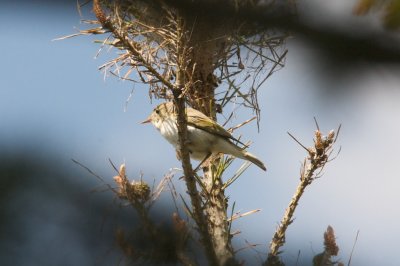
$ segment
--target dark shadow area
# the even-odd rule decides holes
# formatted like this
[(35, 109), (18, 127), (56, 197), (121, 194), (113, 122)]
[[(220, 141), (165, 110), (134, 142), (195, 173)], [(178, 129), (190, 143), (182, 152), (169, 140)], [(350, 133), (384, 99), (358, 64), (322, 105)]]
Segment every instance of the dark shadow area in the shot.
[[(333, 21), (328, 25), (322, 25), (318, 20), (312, 23), (302, 18), (305, 14), (299, 14), (295, 7), (290, 5), (290, 1), (282, 1), (282, 3), (270, 5), (252, 5), (253, 1), (244, 1), (238, 6), (236, 1), (224, 0), (213, 1), (205, 0), (188, 1), (182, 0), (168, 0), (167, 3), (195, 16), (206, 16), (210, 18), (236, 18), (244, 19), (256, 27), (262, 28), (282, 30), (289, 33), (294, 38), (299, 38), (304, 40), (324, 54), (324, 58), (333, 62), (332, 66), (336, 66), (338, 71), (346, 71), (347, 67), (367, 63), (377, 63), (400, 64), (400, 42), (396, 32), (387, 31), (383, 29), (378, 31), (372, 29), (368, 21), (357, 26), (350, 22), (347, 27), (337, 25), (339, 21)], [(91, 11), (92, 7), (92, 1), (80, 1), (68, 0), (56, 1), (42, 0), (33, 2), (25, 0), (17, 3), (10, 1), (6, 2), (6, 7), (20, 5), (21, 9), (32, 8), (46, 9), (60, 12), (65, 7), (76, 6), (78, 11), (78, 4), (82, 7), (83, 20), (93, 15)], [(157, 7), (163, 2), (153, 1), (151, 1)], [(122, 0), (129, 5), (132, 0)], [(320, 11), (316, 8), (315, 12)]]
[[(333, 62), (332, 65), (337, 67), (337, 71), (341, 70), (345, 71), (348, 67), (360, 64), (369, 63), (381, 63), (400, 64), (400, 41), (393, 32), (382, 30), (380, 31), (372, 30), (367, 22), (361, 25), (354, 25), (350, 22), (347, 28), (342, 25), (336, 25), (338, 21), (333, 21), (328, 25), (323, 25), (317, 22), (311, 23), (302, 18), (302, 14), (298, 14), (295, 7), (291, 6), (291, 1), (283, 1), (277, 5), (273, 0), (271, 5), (253, 5), (253, 1), (242, 1), (239, 5), (236, 1), (224, 0), (215, 1), (201, 0), (193, 1), (171, 0), (167, 0), (169, 4), (185, 11), (194, 16), (206, 16), (212, 18), (236, 17), (238, 19), (245, 20), (256, 28), (278, 29), (287, 32), (295, 38), (300, 38), (306, 41), (320, 51), (324, 53), (325, 59)], [(123, 0), (130, 3), (133, 0)], [(159, 2), (154, 1), (155, 5)]]
[[(179, 238), (173, 223), (173, 209), (165, 207), (159, 208), (151, 213), (151, 219), (157, 227), (156, 240), (146, 232), (134, 210), (115, 196), (113, 192), (97, 189), (100, 183), (84, 169), (78, 167), (61, 167), (57, 160), (57, 155), (48, 153), (37, 158), (31, 150), (21, 150), (10, 154), (0, 154), (0, 260), (2, 265), (180, 265), (177, 251)], [(190, 257), (201, 265), (206, 262), (199, 254), (201, 247), (189, 238), (185, 248)], [(239, 257), (244, 261), (255, 261), (255, 253), (250, 251), (246, 255), (242, 253)], [(313, 259), (302, 256), (300, 260), (309, 262)], [(256, 256), (262, 261), (264, 257), (261, 253)], [(75, 165), (71, 160), (71, 166)]]
[[(117, 198), (113, 192), (98, 189), (101, 182), (80, 167), (62, 167), (57, 160), (57, 155), (49, 153), (39, 158), (34, 154), (41, 151), (21, 150), (10, 154), (0, 154), (0, 260), (2, 265), (120, 265), (131, 264), (128, 256), (139, 254), (153, 254), (152, 257), (142, 257), (133, 264), (148, 265), (148, 261), (175, 262), (176, 258), (174, 253), (175, 243), (171, 220), (171, 215), (173, 211), (166, 208), (164, 213), (157, 211), (153, 212), (151, 217), (159, 229), (156, 243), (148, 236), (141, 226), (135, 211)], [(75, 166), (72, 160), (70, 166)], [(93, 192), (94, 187), (98, 192)]]

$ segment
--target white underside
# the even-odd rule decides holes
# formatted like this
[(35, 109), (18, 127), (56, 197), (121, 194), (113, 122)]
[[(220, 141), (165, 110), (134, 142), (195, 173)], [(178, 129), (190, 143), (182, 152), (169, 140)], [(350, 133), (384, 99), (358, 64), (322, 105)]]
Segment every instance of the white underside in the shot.
[[(231, 142), (221, 137), (216, 136), (205, 131), (192, 126), (188, 126), (188, 146), (192, 160), (193, 159), (202, 161), (207, 155), (214, 153), (221, 153), (230, 154), (236, 157), (243, 158), (243, 152)], [(179, 148), (178, 137), (178, 132), (177, 127), (174, 120), (168, 119), (156, 126), (165, 139), (170, 143), (177, 149)]]

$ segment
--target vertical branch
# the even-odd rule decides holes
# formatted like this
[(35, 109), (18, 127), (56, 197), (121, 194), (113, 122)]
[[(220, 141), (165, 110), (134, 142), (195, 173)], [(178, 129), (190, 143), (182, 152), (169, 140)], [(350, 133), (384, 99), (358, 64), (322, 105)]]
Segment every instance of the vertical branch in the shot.
[(311, 178), (315, 169), (312, 165), (307, 171), (307, 174), (302, 173), (301, 177), (300, 182), (294, 194), (277, 229), (274, 235), (270, 244), (270, 251), (269, 251), (266, 265), (270, 266), (275, 265), (281, 265), (280, 261), (278, 256), (280, 247), (282, 247), (285, 242), (285, 237), (286, 231), (288, 227), (293, 221), (293, 215), (298, 204), (300, 199), (304, 192), (306, 187), (311, 183)]
[[(194, 108), (202, 112), (213, 120), (216, 120), (215, 90), (218, 85), (214, 73), (216, 65), (218, 51), (225, 49), (226, 41), (223, 32), (219, 29), (214, 29), (210, 30), (210, 22), (198, 17), (191, 28), (196, 30), (196, 35), (192, 35), (188, 43), (191, 48), (190, 59), (188, 67), (195, 70), (189, 74), (189, 79), (194, 81), (190, 88), (188, 97), (190, 102)], [(202, 194), (204, 201), (204, 210), (208, 219), (207, 228), (213, 242), (213, 248), (217, 256), (219, 265), (234, 265), (238, 264), (235, 259), (229, 229), (229, 225), (227, 215), (227, 201), (224, 191), (224, 184), (221, 176), (216, 174), (216, 169), (220, 159), (219, 156), (213, 156), (203, 164), (203, 176), (202, 180), (204, 191)]]
[[(215, 120), (216, 118), (214, 92), (216, 85), (213, 76), (215, 50), (218, 46), (208, 39), (210, 32), (207, 24), (204, 26), (202, 21), (197, 20), (195, 24), (189, 29), (188, 22), (177, 18), (177, 30), (176, 35), (178, 40), (176, 50), (177, 64), (176, 77), (176, 88), (173, 93), (175, 103), (178, 113), (178, 126), (185, 137), (180, 139), (182, 163), (184, 171), (188, 170), (187, 177), (187, 185), (195, 188), (195, 183), (187, 149), (182, 149), (186, 144), (187, 131), (186, 122), (186, 116), (184, 107), (185, 99), (189, 101), (194, 108), (199, 110)], [(202, 180), (205, 190), (202, 196), (205, 202), (202, 211), (204, 209), (206, 220), (199, 222), (199, 229), (203, 231), (210, 237), (210, 242), (212, 250), (216, 257), (218, 265), (237, 264), (234, 259), (234, 254), (229, 233), (229, 228), (227, 218), (227, 202), (223, 188), (223, 182), (220, 176), (216, 177), (215, 172), (215, 166), (219, 162), (218, 157), (207, 161), (203, 168), (204, 176)], [(186, 34), (196, 26), (196, 37)], [(201, 199), (198, 193), (192, 201), (194, 208), (193, 200)], [(205, 227), (200, 228), (200, 225)]]
[(218, 256), (221, 265), (229, 264), (230, 265), (238, 265), (237, 261), (235, 261), (233, 248), (231, 243), (231, 239), (227, 214), (228, 201), (224, 192), (224, 184), (220, 175), (216, 175), (216, 166), (219, 162), (219, 158), (212, 157), (203, 169), (204, 175), (203, 181), (207, 190), (207, 200), (205, 206), (205, 211), (209, 219), (208, 230), (212, 235), (214, 243), (214, 248)]
[(216, 254), (213, 248), (213, 242), (207, 228), (208, 221), (203, 211), (200, 193), (198, 191), (196, 185), (196, 181), (190, 160), (189, 151), (187, 148), (187, 119), (185, 111), (185, 99), (182, 94), (185, 80), (185, 62), (183, 38), (182, 25), (181, 21), (177, 21), (177, 34), (178, 38), (177, 43), (177, 54), (176, 86), (173, 90), (174, 102), (177, 114), (177, 124), (179, 139), (180, 152), (185, 179), (186, 184), (192, 205), (193, 218), (196, 222), (207, 257), (210, 265), (218, 265), (218, 262)]
[(173, 93), (174, 95), (174, 101), (177, 113), (177, 122), (180, 150), (180, 154), (184, 173), (184, 177), (192, 205), (193, 218), (197, 225), (201, 238), (201, 242), (203, 243), (208, 260), (211, 265), (218, 265), (216, 255), (213, 246), (213, 242), (207, 228), (208, 221), (203, 211), (201, 198), (196, 186), (196, 181), (190, 159), (188, 150), (185, 143), (187, 142), (187, 120), (185, 110), (185, 105), (184, 98), (180, 97), (181, 89), (174, 89)]
[[(308, 149), (289, 133), (288, 134), (300, 145), (308, 152), (308, 156), (304, 161), (301, 172), (300, 182), (296, 190), (274, 235), (270, 244), (270, 247), (267, 259), (265, 265), (271, 266), (274, 265), (283, 265), (279, 258), (279, 250), (285, 242), (286, 231), (288, 227), (293, 221), (293, 216), (300, 199), (302, 196), (307, 186), (311, 184), (320, 174), (326, 163), (327, 163), (332, 152), (332, 147), (336, 140), (334, 131), (329, 132), (328, 136), (322, 136), (317, 124), (318, 130), (315, 131), (314, 142), (314, 147)], [(338, 130), (340, 130), (340, 126)]]

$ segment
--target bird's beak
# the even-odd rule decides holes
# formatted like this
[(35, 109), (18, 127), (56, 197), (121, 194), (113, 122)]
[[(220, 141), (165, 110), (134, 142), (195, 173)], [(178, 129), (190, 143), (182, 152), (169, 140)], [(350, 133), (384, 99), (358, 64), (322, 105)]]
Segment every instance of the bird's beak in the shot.
[(149, 116), (147, 119), (141, 122), (141, 124), (151, 123), (149, 122), (151, 122), (151, 118)]

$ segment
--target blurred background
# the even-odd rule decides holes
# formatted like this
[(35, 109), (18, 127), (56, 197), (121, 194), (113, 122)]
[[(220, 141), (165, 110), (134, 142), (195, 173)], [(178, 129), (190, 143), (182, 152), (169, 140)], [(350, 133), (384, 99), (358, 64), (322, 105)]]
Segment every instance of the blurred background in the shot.
[[(115, 51), (103, 51), (96, 57), (100, 45), (92, 43), (96, 38), (84, 36), (60, 41), (51, 40), (77, 32), (75, 28), (84, 28), (75, 1), (66, 1), (3, 1), (0, 5), (1, 56), (0, 73), (0, 258), (2, 265), (114, 265), (124, 261), (123, 255), (115, 244), (115, 231), (119, 228), (130, 228), (135, 221), (134, 211), (120, 205), (113, 192), (105, 191), (102, 182), (70, 159), (75, 159), (103, 177), (107, 183), (113, 184), (112, 176), (116, 174), (108, 160), (117, 164), (126, 163), (129, 177), (158, 183), (169, 170), (180, 166), (173, 149), (152, 126), (139, 124), (159, 102), (149, 100), (147, 87), (117, 80), (96, 69), (113, 56)], [(308, 188), (295, 215), (296, 219), (287, 232), (287, 242), (283, 249), (285, 263), (292, 265), (310, 265), (312, 256), (322, 251), (323, 233), (329, 224), (334, 228), (340, 250), (338, 258), (347, 264), (359, 229), (359, 236), (355, 246), (351, 265), (399, 265), (398, 250), (400, 209), (398, 204), (400, 149), (400, 70), (399, 33), (384, 29), (377, 13), (360, 17), (351, 14), (356, 1), (330, 1), (299, 0), (299, 27), (288, 28), (293, 32), (287, 43), (288, 53), (285, 66), (267, 81), (259, 96), (261, 111), (260, 133), (253, 123), (236, 132), (254, 143), (250, 150), (268, 165), (266, 174), (253, 166), (226, 191), (231, 203), (236, 202), (236, 211), (263, 210), (259, 213), (237, 220), (232, 229), (242, 231), (235, 239), (235, 248), (240, 249), (250, 244), (258, 244), (255, 249), (246, 248), (238, 254), (252, 264), (265, 256), (269, 242), (297, 185), (301, 163), (307, 153), (286, 134), (288, 130), (307, 146), (311, 145), (315, 125), (312, 117), (317, 117), (322, 131), (327, 132), (343, 124), (336, 149), (342, 148), (339, 156), (327, 166), (322, 177)], [(169, 220), (173, 207), (168, 191), (152, 210), (152, 215)], [(178, 191), (183, 192), (184, 188), (178, 172), (174, 178)], [(83, 19), (94, 19), (88, 4), (83, 10)], [(234, 121), (238, 124), (249, 117), (241, 117)]]

